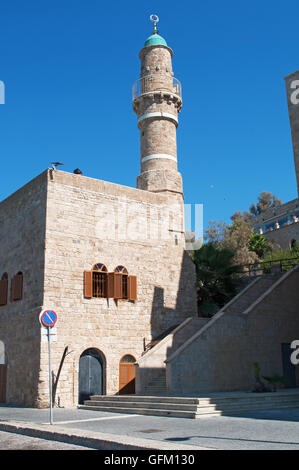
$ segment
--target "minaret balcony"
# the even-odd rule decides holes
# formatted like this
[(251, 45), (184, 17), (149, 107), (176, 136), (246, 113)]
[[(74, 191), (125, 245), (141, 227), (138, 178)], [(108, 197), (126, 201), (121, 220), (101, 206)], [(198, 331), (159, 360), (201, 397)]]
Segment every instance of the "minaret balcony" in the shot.
[(163, 74), (153, 74), (142, 77), (135, 82), (132, 88), (132, 98), (133, 102), (144, 95), (157, 94), (163, 94), (171, 96), (177, 100), (181, 102), (182, 100), (182, 87), (180, 81), (174, 77)]

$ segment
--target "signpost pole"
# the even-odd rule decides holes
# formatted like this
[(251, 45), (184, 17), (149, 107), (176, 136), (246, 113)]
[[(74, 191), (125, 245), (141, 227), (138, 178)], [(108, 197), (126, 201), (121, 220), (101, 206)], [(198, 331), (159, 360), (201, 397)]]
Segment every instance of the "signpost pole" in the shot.
[(52, 310), (46, 310), (41, 313), (39, 318), (41, 325), (45, 328), (47, 328), (48, 346), (48, 354), (49, 376), (49, 389), (50, 411), (50, 423), (52, 426), (53, 422), (53, 412), (52, 407), (53, 409), (52, 400), (53, 402), (52, 381), (51, 358), (50, 341), (51, 343), (50, 336), (50, 330), (55, 324), (57, 320), (57, 316), (55, 312)]
[(52, 380), (51, 365), (51, 361), (50, 342), (50, 327), (47, 327), (48, 333), (48, 354), (49, 372), (49, 389), (50, 407), (50, 423), (52, 426), (53, 422), (53, 418), (52, 401)]

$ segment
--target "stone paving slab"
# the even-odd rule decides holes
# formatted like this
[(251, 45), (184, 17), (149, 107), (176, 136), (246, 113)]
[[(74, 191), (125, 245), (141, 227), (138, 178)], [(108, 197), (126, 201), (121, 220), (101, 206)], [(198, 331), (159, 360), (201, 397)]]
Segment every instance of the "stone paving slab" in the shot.
[(6, 422), (1, 420), (0, 425), (0, 431), (23, 434), (24, 435), (73, 444), (75, 444), (101, 450), (188, 450), (194, 451), (197, 450), (212, 450), (204, 447), (192, 446), (185, 444), (177, 444), (145, 439), (129, 436), (120, 436), (112, 434), (83, 430), (65, 428), (57, 425), (52, 425), (31, 423), (12, 421)]

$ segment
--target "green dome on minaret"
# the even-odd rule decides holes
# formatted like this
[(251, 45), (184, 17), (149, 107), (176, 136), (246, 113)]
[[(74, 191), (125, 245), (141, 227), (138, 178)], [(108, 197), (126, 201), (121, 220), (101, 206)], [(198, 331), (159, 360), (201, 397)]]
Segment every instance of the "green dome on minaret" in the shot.
[(164, 38), (157, 34), (151, 34), (153, 35), (149, 36), (145, 42), (144, 46), (161, 45), (167, 46), (167, 44)]
[(156, 15), (151, 15), (150, 18), (151, 20), (154, 24), (154, 28), (151, 36), (149, 36), (145, 42), (144, 47), (149, 46), (156, 45), (160, 45), (167, 46), (165, 39), (158, 34), (157, 26), (156, 25), (159, 20), (158, 16)]

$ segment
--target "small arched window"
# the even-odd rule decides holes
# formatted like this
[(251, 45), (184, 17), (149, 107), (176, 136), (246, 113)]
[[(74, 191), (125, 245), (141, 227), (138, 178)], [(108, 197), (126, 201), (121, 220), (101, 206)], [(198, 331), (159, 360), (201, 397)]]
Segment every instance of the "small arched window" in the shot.
[(6, 305), (7, 304), (8, 296), (8, 273), (6, 272), (2, 274), (0, 282), (0, 306)]
[(121, 364), (130, 363), (135, 363), (136, 361), (136, 360), (132, 355), (126, 354), (128, 355), (123, 356), (120, 361)]
[(95, 265), (94, 264), (93, 271), (103, 272), (107, 272), (107, 269), (105, 265), (100, 263), (99, 263)]
[(114, 271), (115, 272), (116, 272), (120, 273), (125, 274), (127, 275), (128, 273), (127, 269), (123, 266), (120, 265), (116, 267)]

